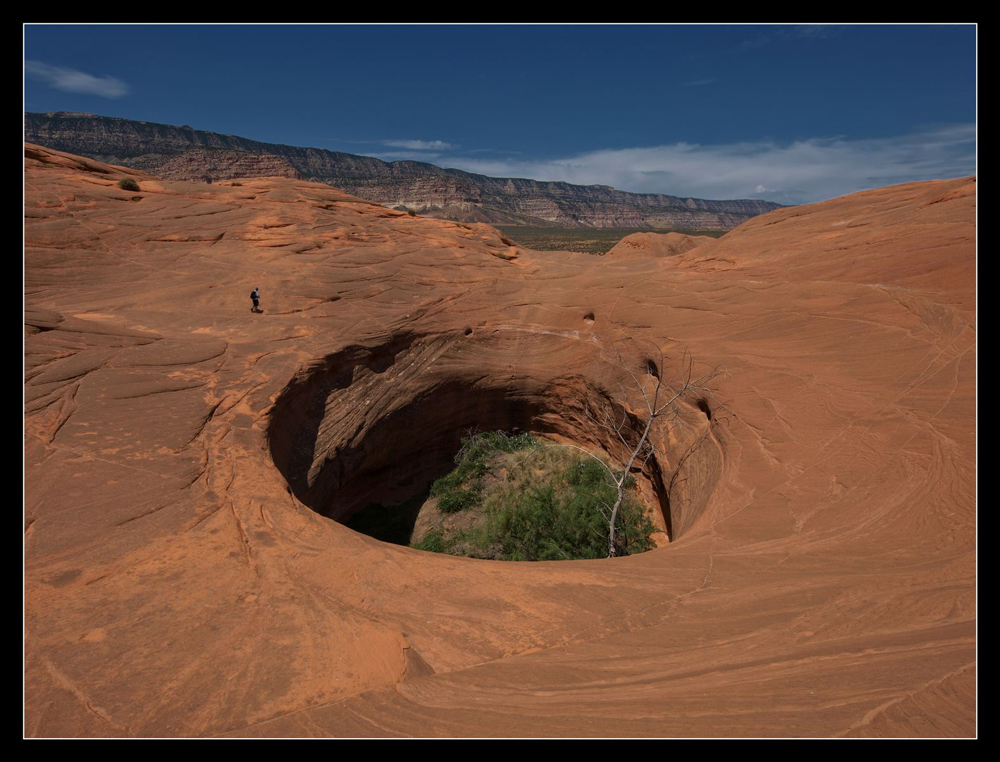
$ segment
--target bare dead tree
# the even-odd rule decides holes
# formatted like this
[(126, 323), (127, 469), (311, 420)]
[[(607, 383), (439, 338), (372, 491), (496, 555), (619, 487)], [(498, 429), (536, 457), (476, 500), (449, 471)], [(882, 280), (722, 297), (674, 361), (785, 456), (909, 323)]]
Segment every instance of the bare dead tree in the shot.
[[(718, 367), (697, 377), (693, 376), (693, 360), (686, 350), (681, 357), (679, 380), (673, 385), (664, 382), (665, 357), (661, 348), (655, 347), (656, 360), (648, 352), (623, 354), (620, 348), (615, 351), (613, 361), (631, 380), (627, 383), (618, 382), (620, 397), (616, 400), (606, 398), (606, 404), (598, 410), (590, 409), (587, 414), (591, 421), (611, 434), (619, 449), (619, 459), (624, 467), (620, 474), (607, 469), (613, 480), (617, 491), (614, 506), (606, 505), (605, 518), (608, 522), (608, 558), (617, 556), (616, 540), (618, 518), (626, 493), (629, 476), (638, 463), (639, 470), (646, 467), (656, 451), (652, 436), (657, 427), (673, 424), (680, 414), (682, 401), (689, 396), (712, 391), (705, 385), (722, 372)], [(635, 413), (628, 410), (635, 403)]]
[[(628, 353), (623, 353), (620, 347), (615, 349), (611, 358), (603, 358), (614, 365), (629, 379), (628, 383), (617, 382), (619, 395), (605, 397), (602, 404), (589, 404), (583, 413), (591, 422), (610, 433), (617, 447), (605, 448), (609, 456), (625, 466), (619, 473), (606, 461), (580, 445), (565, 443), (541, 445), (540, 449), (555, 448), (572, 448), (599, 464), (608, 475), (616, 490), (614, 505), (605, 502), (602, 514), (608, 523), (608, 558), (617, 556), (618, 521), (629, 486), (629, 478), (637, 463), (642, 471), (657, 452), (652, 437), (657, 428), (674, 423), (680, 414), (683, 400), (699, 393), (710, 394), (712, 390), (707, 384), (726, 372), (719, 366), (695, 378), (693, 374), (693, 359), (686, 349), (681, 356), (679, 380), (672, 384), (664, 381), (662, 370), (665, 366), (665, 357), (661, 348), (652, 345), (650, 352), (638, 352), (633, 342)], [(628, 547), (627, 521), (620, 527)], [(685, 454), (681, 463), (689, 457), (696, 446), (692, 446)], [(534, 456), (528, 451), (518, 462)], [(629, 410), (634, 401), (637, 412)], [(677, 478), (675, 473), (669, 484)]]

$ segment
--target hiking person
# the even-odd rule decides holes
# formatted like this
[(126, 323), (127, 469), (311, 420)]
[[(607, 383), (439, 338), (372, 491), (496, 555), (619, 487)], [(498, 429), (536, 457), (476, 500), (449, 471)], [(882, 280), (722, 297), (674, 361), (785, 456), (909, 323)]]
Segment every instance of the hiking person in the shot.
[(250, 296), (253, 302), (253, 306), (251, 311), (255, 313), (259, 312), (259, 302), (260, 298), (259, 287), (257, 287), (251, 292)]

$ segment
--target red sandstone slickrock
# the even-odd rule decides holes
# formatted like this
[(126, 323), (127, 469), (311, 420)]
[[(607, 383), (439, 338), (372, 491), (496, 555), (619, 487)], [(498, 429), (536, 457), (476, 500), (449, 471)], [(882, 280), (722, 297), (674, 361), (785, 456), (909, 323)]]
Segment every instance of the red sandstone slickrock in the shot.
[[(167, 180), (26, 144), (25, 206), (26, 736), (968, 736), (975, 733), (975, 180), (971, 178), (890, 187), (756, 217), (720, 239), (626, 238), (608, 257), (514, 249), (494, 228), (407, 216), (322, 185), (291, 178), (248, 178), (237, 187)], [(664, 347), (669, 379), (687, 349), (699, 369), (726, 369), (700, 407), (694, 400), (659, 441), (661, 457), (644, 475), (672, 542), (647, 554), (609, 561), (509, 563), (463, 559), (385, 545), (336, 523), (373, 498), (403, 497), (450, 458), (466, 427), (529, 429), (598, 449), (603, 440), (584, 414), (585, 402), (613, 390), (621, 374), (608, 358), (628, 339)], [(260, 285), (262, 314), (251, 314), (249, 291)], [(124, 176), (137, 180), (140, 192), (119, 189)]]

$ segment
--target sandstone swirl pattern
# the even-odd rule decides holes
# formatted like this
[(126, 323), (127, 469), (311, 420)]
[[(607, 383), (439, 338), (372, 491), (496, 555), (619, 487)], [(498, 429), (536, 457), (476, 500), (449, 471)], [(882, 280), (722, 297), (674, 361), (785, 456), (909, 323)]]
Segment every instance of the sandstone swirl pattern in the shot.
[[(409, 217), (318, 184), (290, 178), (247, 179), (238, 187), (169, 181), (26, 144), (25, 359), (27, 735), (35, 736), (836, 736), (961, 736), (975, 733), (975, 180), (969, 179), (897, 186), (764, 215), (717, 241), (638, 241), (605, 257), (515, 250), (491, 227)], [(600, 445), (578, 406), (615, 379), (600, 353), (623, 336), (648, 339), (728, 371), (703, 410), (692, 403), (649, 477), (673, 539), (666, 548), (616, 561), (510, 564), (438, 556), (375, 542), (320, 514), (345, 515), (372, 496), (406, 490), (439, 465), (466, 424), (531, 426), (565, 439)], [(248, 292), (260, 285), (264, 315), (251, 315)], [(138, 194), (117, 188), (129, 174), (142, 186)]]

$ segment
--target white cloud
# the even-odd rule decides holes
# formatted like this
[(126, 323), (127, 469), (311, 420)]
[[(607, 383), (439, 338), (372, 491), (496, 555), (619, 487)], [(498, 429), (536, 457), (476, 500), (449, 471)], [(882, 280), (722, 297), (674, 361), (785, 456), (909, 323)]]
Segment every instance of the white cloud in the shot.
[(739, 51), (747, 51), (757, 49), (774, 43), (806, 39), (813, 40), (836, 36), (842, 31), (843, 27), (834, 25), (822, 24), (785, 24), (787, 25), (769, 26), (763, 25), (757, 28), (765, 31), (761, 34), (757, 34), (743, 41), (738, 48)]
[(387, 146), (419, 151), (438, 151), (456, 148), (459, 146), (439, 140), (430, 141), (416, 140), (386, 140), (381, 142)]
[(97, 77), (69, 68), (52, 65), (39, 61), (25, 60), (25, 74), (29, 77), (43, 81), (53, 88), (68, 92), (98, 95), (107, 98), (116, 98), (126, 95), (129, 91), (129, 86), (124, 82), (111, 76)]
[(407, 151), (378, 152), (370, 152), (359, 154), (362, 155), (377, 158), (384, 161), (409, 160), (427, 162), (434, 162), (443, 155), (438, 152), (416, 151)]
[(452, 157), (438, 164), (492, 176), (519, 177), (584, 184), (601, 184), (632, 192), (659, 193), (708, 199), (763, 198), (789, 204), (817, 201), (861, 190), (906, 182), (963, 176), (975, 173), (976, 131), (974, 124), (948, 125), (904, 136), (852, 140), (844, 137), (815, 138), (785, 143), (765, 141), (710, 145), (683, 143), (649, 147), (599, 150), (564, 158), (532, 160), (498, 158)]

